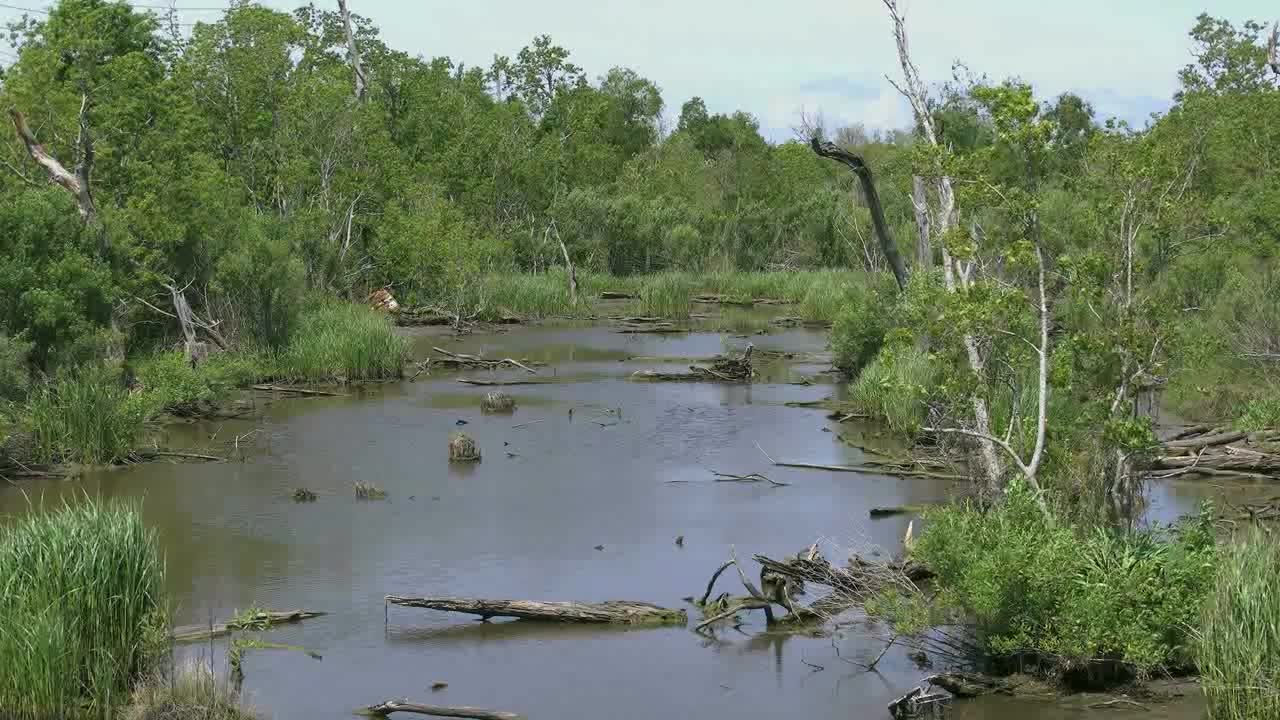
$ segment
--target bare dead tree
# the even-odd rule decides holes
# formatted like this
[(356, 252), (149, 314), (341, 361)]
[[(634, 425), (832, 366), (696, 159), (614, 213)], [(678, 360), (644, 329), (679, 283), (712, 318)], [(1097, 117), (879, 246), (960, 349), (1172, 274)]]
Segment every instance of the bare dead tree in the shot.
[(830, 142), (822, 141), (815, 135), (810, 141), (813, 151), (821, 157), (835, 160), (847, 166), (860, 181), (872, 218), (874, 228), (882, 250), (891, 267), (900, 290), (905, 290), (908, 280), (907, 269), (889, 229), (874, 181), (873, 173), (862, 157), (841, 148)]
[(561, 249), (566, 268), (568, 275), (568, 282), (572, 305), (576, 306), (578, 302), (578, 283), (576, 275), (576, 269), (571, 260), (566, 246), (557, 229), (553, 221), (547, 228), (547, 234), (554, 233)]
[(914, 175), (912, 200), (917, 230), (917, 268), (929, 268), (932, 264), (932, 253), (930, 221), (927, 191), (924, 179), (918, 175)]
[(74, 171), (70, 171), (39, 143), (22, 113), (15, 109), (10, 109), (10, 115), (18, 137), (23, 143), (31, 159), (44, 169), (48, 174), (50, 181), (64, 188), (75, 198), (81, 218), (88, 224), (92, 224), (96, 217), (96, 208), (92, 197), (90, 181), (94, 157), (93, 142), (90, 134), (87, 115), (90, 105), (88, 95), (83, 95), (79, 117), (79, 134), (76, 145), (78, 156)]
[[(939, 159), (935, 160), (930, 176), (938, 206), (930, 223), (931, 234), (941, 251), (946, 289), (952, 293), (967, 290), (973, 281), (973, 261), (963, 262), (952, 256), (946, 244), (946, 237), (958, 218), (954, 188)], [(910, 55), (905, 19), (899, 10), (897, 0), (882, 0), (892, 21), (904, 85), (890, 81), (908, 101), (926, 142), (938, 149), (942, 144), (929, 106), (928, 91)], [(988, 489), (993, 490), (1004, 472), (997, 451), (998, 444), (993, 441), (990, 414), (985, 398), (975, 391), (971, 397), (974, 430), (963, 433), (975, 438), (979, 447), (982, 470)], [(978, 377), (985, 375), (985, 360), (980, 349), (979, 337), (966, 332), (963, 342), (971, 371)]]
[(338, 0), (339, 9), (343, 20), (350, 62), (352, 66), (354, 77), (354, 93), (357, 101), (364, 101), (367, 89), (367, 77), (355, 39), (351, 17), (346, 0)]
[(1280, 20), (1273, 24), (1272, 32), (1269, 39), (1267, 53), (1267, 62), (1273, 73), (1280, 76)]

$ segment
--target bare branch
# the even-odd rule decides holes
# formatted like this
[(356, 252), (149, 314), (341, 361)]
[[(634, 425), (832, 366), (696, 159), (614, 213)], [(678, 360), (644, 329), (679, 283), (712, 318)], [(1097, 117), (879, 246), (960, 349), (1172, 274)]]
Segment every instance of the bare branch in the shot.
[(355, 41), (351, 18), (347, 4), (347, 0), (337, 0), (344, 25), (350, 61), (352, 66), (354, 77), (354, 93), (357, 101), (363, 101), (366, 95), (367, 79), (358, 48)]

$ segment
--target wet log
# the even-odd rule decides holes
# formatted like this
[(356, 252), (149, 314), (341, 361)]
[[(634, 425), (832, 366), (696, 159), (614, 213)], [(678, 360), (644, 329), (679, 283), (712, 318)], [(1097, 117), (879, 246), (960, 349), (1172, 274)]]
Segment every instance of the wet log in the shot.
[(515, 713), (489, 710), (465, 706), (438, 706), (413, 703), (402, 701), (387, 701), (359, 710), (358, 714), (374, 717), (384, 717), (397, 712), (441, 717), (462, 718), (469, 718), (475, 720), (523, 720), (523, 716)]
[(891, 717), (895, 720), (911, 720), (940, 719), (946, 716), (946, 710), (951, 700), (940, 693), (926, 693), (924, 687), (917, 687), (888, 704), (888, 709)]
[(688, 621), (685, 610), (673, 610), (649, 603), (636, 601), (574, 602), (555, 601), (550, 602), (441, 597), (411, 597), (388, 595), (385, 599), (387, 603), (399, 606), (430, 609), (476, 615), (485, 620), (496, 617), (514, 618), (523, 620), (594, 624), (683, 624)]
[(171, 635), (172, 641), (182, 643), (204, 641), (213, 638), (223, 637), (237, 631), (266, 630), (278, 625), (297, 623), (305, 620), (323, 616), (328, 613), (302, 610), (292, 610), (290, 611), (263, 611), (248, 617), (210, 625), (198, 625), (182, 626), (174, 629)]
[(469, 378), (458, 378), (457, 382), (464, 384), (475, 386), (508, 386), (549, 384), (553, 381), (541, 379), (522, 379), (502, 380)]
[(960, 672), (947, 672), (933, 675), (925, 679), (925, 683), (945, 689), (955, 697), (964, 698), (973, 698), (1005, 691), (1008, 684), (999, 678), (976, 673)]
[(342, 393), (332, 392), (291, 386), (269, 385), (261, 384), (252, 386), (253, 389), (258, 391), (313, 396), (336, 397), (346, 397)]
[(686, 334), (692, 331), (689, 328), (679, 327), (669, 323), (664, 324), (642, 325), (623, 325), (617, 332), (624, 334)]
[(395, 324), (402, 327), (423, 326), (449, 326), (455, 324), (455, 318), (450, 315), (435, 313), (426, 313), (414, 311), (401, 311), (394, 316)]
[(602, 291), (599, 298), (606, 300), (620, 300), (635, 299), (637, 296), (631, 293), (620, 291)]
[(1163, 444), (1164, 448), (1170, 450), (1196, 450), (1209, 447), (1229, 444), (1246, 439), (1248, 433), (1233, 431), (1174, 440)]

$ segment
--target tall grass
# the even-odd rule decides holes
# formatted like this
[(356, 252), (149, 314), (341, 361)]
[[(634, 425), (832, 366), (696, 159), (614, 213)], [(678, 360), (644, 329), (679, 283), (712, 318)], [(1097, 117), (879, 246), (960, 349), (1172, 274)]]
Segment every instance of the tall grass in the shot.
[(50, 512), (34, 511), (0, 533), (0, 688), (0, 705), (5, 717), (28, 718), (66, 717), (84, 709), (99, 716), (125, 701), (134, 682), (154, 670), (161, 659), (169, 626), (164, 588), (164, 565), (154, 531), (146, 530), (136, 509), (89, 501)]
[(908, 434), (916, 432), (926, 418), (928, 398), (934, 387), (936, 372), (927, 354), (912, 348), (896, 348), (883, 351), (865, 367), (850, 387), (851, 400), (861, 410), (875, 417), (885, 420), (895, 431)]
[(275, 359), (273, 376), (283, 380), (309, 382), (353, 382), (397, 378), (402, 375), (408, 344), (396, 334), (388, 317), (360, 305), (326, 301), (304, 314), (290, 343)]
[(637, 305), (638, 312), (642, 315), (678, 319), (688, 318), (692, 311), (692, 299), (695, 293), (695, 286), (688, 276), (676, 273), (662, 273), (647, 277), (640, 290)]
[(812, 274), (811, 280), (800, 302), (800, 315), (805, 321), (831, 323), (835, 321), (847, 303), (847, 299), (856, 286), (871, 286), (872, 280), (859, 274), (827, 271)]
[(237, 692), (226, 681), (220, 681), (211, 667), (206, 662), (190, 661), (178, 667), (170, 675), (156, 674), (138, 686), (133, 695), (131, 705), (124, 714), (125, 720), (252, 720), (258, 716), (243, 704)]
[(121, 459), (130, 453), (148, 415), (147, 400), (139, 395), (131, 395), (121, 384), (115, 374), (106, 368), (90, 368), (67, 374), (33, 392), (29, 407), (29, 418), (38, 462), (79, 462), (89, 464), (105, 464)]
[(528, 318), (538, 319), (559, 315), (573, 315), (590, 309), (592, 296), (584, 294), (580, 277), (578, 307), (574, 306), (569, 289), (567, 273), (560, 268), (544, 274), (537, 275), (517, 273), (486, 276), (481, 282), (480, 295), (476, 302), (482, 307), (482, 319), (495, 320), (506, 314), (513, 314)]
[(1263, 720), (1280, 718), (1280, 585), (1280, 544), (1268, 535), (1256, 530), (1228, 548), (1218, 566), (1215, 585), (1203, 609), (1196, 652), (1196, 663), (1201, 673), (1211, 720)]

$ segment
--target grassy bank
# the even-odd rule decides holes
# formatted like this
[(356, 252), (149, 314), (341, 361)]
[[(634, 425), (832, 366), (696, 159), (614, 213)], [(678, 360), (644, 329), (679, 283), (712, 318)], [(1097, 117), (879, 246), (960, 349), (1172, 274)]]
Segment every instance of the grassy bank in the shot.
[(0, 533), (0, 588), (5, 601), (0, 604), (0, 702), (6, 717), (37, 718), (76, 716), (82, 711), (97, 716), (126, 701), (135, 682), (155, 670), (163, 657), (169, 627), (167, 601), (164, 592), (164, 566), (155, 534), (145, 528), (135, 509), (87, 502), (49, 512), (34, 511)]
[(803, 320), (815, 322), (832, 322), (838, 314), (846, 294), (873, 281), (865, 273), (845, 270), (817, 270), (786, 272), (729, 272), (709, 273), (665, 272), (621, 277), (602, 274), (579, 273), (579, 302), (574, 306), (568, 287), (567, 274), (562, 270), (557, 269), (541, 274), (497, 274), (484, 277), (470, 294), (465, 304), (479, 311), (481, 319), (492, 320), (512, 315), (533, 320), (556, 316), (582, 317), (594, 314), (594, 303), (605, 292), (617, 292), (632, 296), (631, 311), (637, 314), (677, 319), (687, 317), (694, 308), (693, 298), (700, 295), (715, 295), (733, 303), (745, 303), (762, 299), (794, 304)]
[(183, 417), (200, 416), (212, 412), (234, 392), (256, 382), (338, 383), (376, 381), (397, 378), (402, 375), (407, 349), (406, 341), (396, 334), (387, 316), (357, 304), (320, 302), (303, 313), (289, 344), (277, 351), (242, 350), (216, 353), (193, 369), (184, 351), (161, 351), (117, 365), (91, 365), (63, 372), (51, 381), (32, 387), (24, 400), (5, 407), (10, 431), (27, 435), (32, 440), (18, 461), (44, 464), (73, 463), (104, 466), (125, 459), (139, 445), (149, 423), (165, 414)]
[(1196, 661), (1202, 675), (1210, 719), (1215, 720), (1274, 720), (1280, 716), (1280, 599), (1275, 579), (1280, 576), (1280, 546), (1273, 537), (1260, 531), (1254, 531), (1235, 542), (1226, 550), (1212, 591), (1200, 617)]

